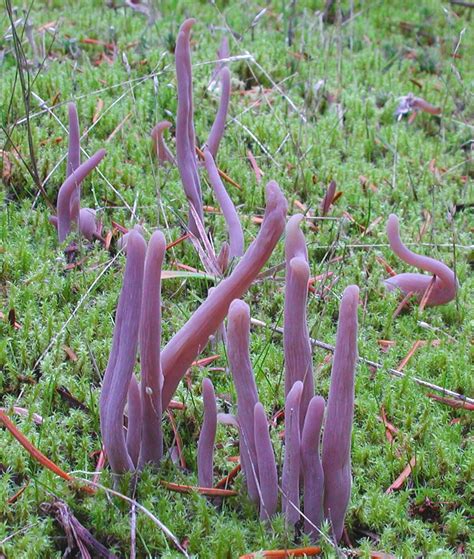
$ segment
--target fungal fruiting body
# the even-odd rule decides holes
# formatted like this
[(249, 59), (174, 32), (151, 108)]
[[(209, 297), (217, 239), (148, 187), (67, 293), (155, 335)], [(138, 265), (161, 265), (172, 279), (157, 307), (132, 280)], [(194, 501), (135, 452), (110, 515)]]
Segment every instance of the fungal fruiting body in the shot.
[(204, 417), (198, 443), (197, 463), (198, 475), (199, 487), (213, 487), (213, 465), (214, 447), (217, 425), (217, 407), (215, 394), (213, 385), (209, 378), (204, 378), (202, 384), (202, 392), (204, 408)]
[(282, 509), (287, 525), (294, 525), (300, 519), (299, 500), (299, 487), (301, 463), (300, 458), (300, 406), (303, 389), (303, 383), (300, 381), (296, 381), (287, 396), (285, 404), (285, 454), (282, 475)]
[(322, 450), (322, 462), (324, 474), (324, 515), (330, 522), (335, 541), (339, 541), (342, 536), (345, 513), (350, 499), (351, 487), (351, 440), (354, 404), (354, 389), (355, 369), (358, 357), (357, 342), (358, 321), (357, 316), (359, 289), (355, 284), (345, 288), (340, 305), (336, 342), (332, 368), (330, 389), (328, 398)]
[[(194, 208), (197, 219), (204, 223), (201, 188), (196, 158), (194, 125), (193, 120), (192, 76), (190, 38), (191, 28), (196, 20), (188, 18), (181, 26), (177, 37), (175, 53), (178, 96), (178, 106), (176, 124), (176, 160), (184, 190), (190, 204)], [(199, 238), (199, 230), (192, 211), (190, 209), (188, 226), (193, 235)]]
[(241, 223), (234, 205), (225, 188), (221, 180), (211, 152), (206, 149), (204, 153), (206, 169), (208, 173), (210, 182), (223, 213), (227, 225), (229, 237), (229, 257), (241, 257), (244, 251), (244, 238)]
[(216, 157), (220, 142), (223, 136), (224, 132), (230, 97), (231, 81), (230, 71), (227, 67), (223, 67), (218, 74), (221, 82), (221, 95), (218, 110), (206, 143), (207, 148), (214, 158)]
[(309, 273), (309, 266), (305, 238), (299, 226), (304, 217), (300, 213), (290, 218), (286, 227), (285, 252), (286, 270), (284, 318), (285, 384), (285, 394), (287, 395), (297, 380), (303, 381), (303, 390), (300, 414), (300, 426), (302, 427), (309, 403), (314, 394), (314, 385), (312, 367), (312, 352), (307, 325), (306, 314)]
[(287, 209), (287, 202), (275, 181), (270, 181), (267, 186), (266, 193), (267, 204), (264, 219), (259, 233), (229, 277), (222, 281), (195, 312), (184, 326), (175, 335), (162, 351), (161, 360), (164, 378), (163, 395), (163, 409), (168, 405), (180, 381), (192, 362), (208, 342), (208, 337), (215, 332), (227, 314), (231, 302), (244, 294), (270, 256), (284, 229)]
[(323, 420), (325, 405), (324, 399), (319, 396), (314, 396), (311, 400), (308, 407), (301, 436), (301, 455), (302, 469), (304, 480), (304, 499), (305, 533), (312, 535), (313, 539), (317, 539), (319, 534), (318, 530), (321, 526), (323, 509), (324, 475), (320, 455), (320, 445), (321, 429)]
[(105, 449), (112, 471), (116, 474), (134, 470), (135, 465), (129, 453), (131, 442), (126, 443), (123, 425), (123, 414), (136, 360), (140, 319), (146, 243), (142, 236), (137, 232), (132, 230), (128, 238), (127, 247), (127, 259), (122, 288), (117, 309), (112, 347), (104, 378), (100, 399), (100, 417), (102, 438)]
[(269, 432), (267, 418), (262, 404), (258, 401), (255, 405), (253, 413), (254, 425), (254, 435), (258, 472), (258, 489), (260, 504), (260, 519), (265, 520), (269, 519), (276, 513), (278, 504), (278, 482), (276, 462)]
[(161, 423), (162, 419), (162, 393), (163, 379), (160, 356), (161, 334), (161, 275), (162, 265), (166, 248), (166, 242), (164, 236), (160, 231), (156, 231), (150, 239), (146, 256), (144, 274), (139, 336), (140, 350), (141, 379), (142, 423), (141, 439), (140, 466), (148, 462), (158, 465), (162, 457), (163, 451), (163, 440)]
[(391, 248), (398, 257), (405, 262), (426, 271), (430, 272), (433, 276), (415, 273), (402, 273), (389, 278), (384, 281), (387, 288), (391, 291), (398, 289), (405, 294), (411, 293), (421, 299), (429, 289), (426, 304), (432, 306), (440, 305), (449, 302), (455, 298), (458, 285), (454, 272), (443, 263), (435, 259), (412, 252), (402, 243), (399, 232), (399, 222), (396, 215), (390, 214), (387, 224), (387, 234)]
[(164, 139), (164, 131), (172, 126), (169, 121), (164, 120), (155, 125), (151, 133), (151, 135), (153, 142), (154, 152), (156, 155), (160, 164), (163, 165), (168, 162), (171, 163), (175, 163), (175, 159), (173, 155), (167, 146)]
[(250, 498), (254, 502), (259, 502), (259, 497), (257, 485), (258, 475), (258, 465), (254, 432), (254, 409), (258, 401), (258, 394), (250, 359), (249, 343), (250, 325), (250, 310), (246, 303), (238, 299), (233, 301), (229, 308), (227, 334), (227, 350), (230, 367), (237, 394), (237, 416), (240, 434), (240, 452), (242, 468), (246, 479), (248, 493)]

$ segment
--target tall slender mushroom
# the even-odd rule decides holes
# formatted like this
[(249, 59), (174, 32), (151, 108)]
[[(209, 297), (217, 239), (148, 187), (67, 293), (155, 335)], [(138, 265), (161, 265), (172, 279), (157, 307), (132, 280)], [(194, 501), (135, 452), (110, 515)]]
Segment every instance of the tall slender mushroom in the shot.
[(253, 414), (254, 422), (254, 434), (258, 471), (259, 492), (260, 504), (260, 519), (265, 520), (269, 519), (276, 513), (278, 504), (278, 482), (276, 462), (268, 428), (267, 418), (262, 404), (258, 401), (255, 405)]
[(218, 110), (206, 143), (207, 148), (214, 158), (216, 157), (220, 142), (224, 133), (230, 97), (231, 81), (230, 71), (227, 67), (223, 67), (219, 72), (218, 76), (221, 82), (221, 93)]
[(259, 233), (229, 277), (222, 281), (190, 318), (186, 324), (179, 330), (162, 351), (161, 360), (164, 377), (163, 396), (162, 404), (164, 409), (169, 403), (181, 379), (195, 358), (207, 343), (209, 336), (214, 333), (227, 314), (228, 308), (233, 300), (240, 297), (244, 294), (271, 254), (284, 228), (287, 209), (287, 203), (276, 182), (270, 180), (266, 189), (266, 197), (267, 203), (264, 220)]
[(321, 526), (323, 509), (324, 477), (320, 454), (320, 446), (321, 428), (323, 420), (325, 404), (324, 399), (320, 396), (314, 396), (309, 403), (301, 436), (301, 460), (304, 479), (304, 500), (305, 532), (313, 537), (313, 539), (318, 539), (319, 534), (318, 530)]
[(409, 264), (430, 272), (434, 277), (427, 275), (415, 273), (402, 273), (389, 278), (384, 281), (387, 288), (391, 291), (398, 289), (405, 294), (412, 293), (417, 295), (420, 300), (429, 288), (430, 290), (426, 304), (432, 306), (448, 303), (456, 297), (458, 283), (453, 271), (443, 263), (432, 258), (414, 253), (407, 248), (401, 240), (399, 230), (399, 221), (396, 215), (390, 214), (387, 224), (387, 234), (391, 249), (400, 259)]
[(228, 229), (230, 250), (229, 257), (241, 257), (244, 251), (244, 239), (242, 227), (236, 209), (221, 180), (211, 152), (205, 149), (204, 156), (205, 165), (209, 176), (209, 180), (216, 196), (218, 202), (222, 210)]
[(117, 310), (111, 353), (104, 377), (99, 406), (102, 438), (112, 471), (116, 474), (132, 471), (135, 466), (128, 451), (124, 435), (123, 420), (123, 414), (135, 363), (138, 341), (146, 243), (142, 236), (136, 231), (132, 229), (127, 242), (127, 259), (123, 282)]
[(72, 218), (71, 215), (71, 200), (73, 201), (73, 205), (78, 207), (74, 200), (78, 186), (91, 171), (98, 165), (105, 155), (105, 149), (100, 149), (90, 158), (79, 166), (76, 170), (71, 173), (62, 185), (59, 191), (57, 200), (58, 234), (59, 242), (63, 242), (66, 238), (70, 231)]
[[(192, 79), (190, 37), (191, 27), (195, 24), (195, 19), (187, 19), (181, 26), (177, 37), (175, 53), (178, 94), (178, 107), (176, 125), (176, 145), (177, 163), (184, 190), (189, 202), (194, 208), (198, 218), (204, 224), (201, 189), (196, 157), (195, 142), (195, 136), (193, 118)], [(188, 226), (191, 232), (199, 238), (199, 231), (193, 215), (190, 210)]]
[(254, 433), (254, 409), (258, 401), (257, 389), (250, 359), (249, 345), (250, 323), (250, 310), (246, 303), (237, 299), (232, 302), (229, 309), (227, 333), (227, 351), (229, 363), (237, 394), (237, 418), (239, 423), (240, 439), (240, 453), (242, 469), (245, 475), (249, 497), (255, 503), (259, 501), (259, 495), (257, 486), (258, 474), (258, 465)]
[(351, 487), (351, 440), (354, 404), (354, 388), (355, 370), (358, 356), (357, 343), (358, 320), (357, 316), (359, 289), (356, 285), (350, 285), (345, 290), (341, 299), (335, 349), (332, 368), (330, 389), (328, 399), (322, 451), (322, 462), (324, 473), (324, 515), (330, 522), (335, 540), (339, 541), (342, 536), (344, 525), (344, 517), (350, 499)]
[(158, 465), (161, 460), (163, 452), (162, 419), (162, 407), (161, 403), (162, 395), (163, 377), (160, 358), (161, 332), (161, 272), (166, 246), (164, 235), (160, 231), (156, 231), (152, 236), (149, 242), (145, 262), (139, 336), (141, 372), (142, 432), (141, 450), (139, 463), (141, 467), (148, 462)]
[(303, 391), (300, 414), (300, 427), (302, 428), (309, 402), (314, 395), (314, 386), (312, 366), (312, 352), (307, 324), (306, 313), (309, 272), (309, 266), (305, 238), (299, 226), (304, 216), (297, 213), (289, 219), (286, 229), (285, 250), (286, 272), (284, 316), (285, 387), (285, 394), (287, 395), (297, 380), (301, 380), (303, 384)]
[(213, 486), (213, 466), (214, 448), (217, 425), (217, 407), (215, 394), (213, 384), (209, 378), (204, 378), (202, 384), (202, 392), (204, 408), (204, 418), (198, 443), (197, 465), (198, 467), (198, 481), (200, 486), (209, 488)]
[(300, 381), (296, 381), (286, 397), (285, 406), (285, 454), (282, 475), (282, 509), (287, 525), (294, 525), (298, 521), (300, 516), (299, 503), (299, 487), (301, 463), (300, 458), (300, 407), (303, 390), (303, 383)]

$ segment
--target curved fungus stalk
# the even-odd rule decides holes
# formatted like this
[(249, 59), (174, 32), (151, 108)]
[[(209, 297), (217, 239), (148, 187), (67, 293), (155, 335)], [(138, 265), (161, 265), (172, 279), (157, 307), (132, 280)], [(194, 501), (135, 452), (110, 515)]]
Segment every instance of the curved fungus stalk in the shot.
[(453, 271), (443, 263), (433, 258), (417, 254), (408, 249), (401, 240), (399, 230), (399, 221), (396, 215), (390, 214), (387, 224), (387, 234), (391, 249), (399, 258), (408, 264), (429, 272), (435, 277), (416, 273), (402, 273), (386, 279), (384, 283), (390, 291), (398, 289), (405, 294), (414, 293), (420, 300), (429, 288), (430, 289), (426, 302), (429, 307), (448, 303), (456, 297), (458, 283)]
[(173, 155), (167, 146), (164, 139), (164, 131), (172, 126), (169, 121), (164, 120), (156, 124), (151, 133), (153, 144), (154, 152), (158, 159), (160, 165), (163, 165), (168, 162), (171, 163), (176, 163), (175, 159)]
[(213, 470), (214, 448), (217, 425), (217, 407), (216, 398), (213, 385), (209, 378), (204, 378), (202, 384), (202, 391), (204, 410), (204, 418), (198, 443), (197, 461), (198, 477), (199, 486), (209, 488), (213, 487)]

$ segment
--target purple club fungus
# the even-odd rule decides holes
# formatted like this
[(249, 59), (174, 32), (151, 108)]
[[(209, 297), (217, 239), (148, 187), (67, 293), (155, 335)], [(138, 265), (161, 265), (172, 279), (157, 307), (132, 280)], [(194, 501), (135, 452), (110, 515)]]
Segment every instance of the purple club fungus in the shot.
[(220, 178), (213, 156), (210, 151), (205, 150), (204, 154), (205, 158), (205, 164), (209, 177), (210, 182), (223, 213), (228, 229), (230, 250), (229, 254), (229, 258), (242, 256), (244, 249), (244, 240), (242, 228), (236, 209), (225, 188)]
[(399, 222), (396, 215), (390, 214), (387, 224), (387, 234), (392, 251), (404, 262), (427, 271), (434, 275), (434, 281), (432, 276), (415, 273), (403, 273), (389, 278), (384, 281), (387, 288), (391, 291), (398, 289), (405, 294), (413, 292), (420, 300), (429, 288), (431, 290), (425, 304), (432, 306), (448, 303), (456, 297), (458, 284), (454, 272), (442, 262), (429, 257), (417, 254), (411, 251), (402, 243), (399, 232)]
[[(69, 122), (68, 131), (68, 153), (66, 173), (66, 178), (70, 176), (80, 165), (80, 132), (78, 116), (76, 105), (73, 103), (68, 103), (68, 124)], [(80, 186), (78, 186), (78, 191), (77, 193), (79, 199), (80, 197)]]
[(97, 235), (97, 227), (96, 214), (95, 210), (88, 208), (81, 208), (79, 212), (79, 220), (78, 218), (79, 229), (81, 233), (87, 240), (92, 241)]
[(254, 420), (254, 436), (257, 460), (260, 504), (260, 519), (265, 520), (269, 519), (276, 513), (278, 504), (278, 483), (277, 470), (274, 453), (269, 433), (267, 419), (263, 405), (259, 401), (255, 405), (253, 414)]
[(324, 414), (325, 402), (323, 398), (319, 396), (314, 396), (309, 403), (301, 436), (301, 453), (302, 469), (304, 477), (304, 500), (305, 532), (311, 535), (315, 540), (319, 535), (318, 529), (321, 527), (323, 509), (324, 475), (320, 455), (320, 446), (321, 428)]
[(282, 511), (285, 517), (285, 520), (288, 525), (295, 525), (298, 521), (300, 517), (299, 502), (299, 489), (301, 462), (300, 459), (301, 452), (300, 451), (301, 444), (300, 437), (300, 407), (303, 388), (303, 383), (300, 381), (296, 381), (286, 397), (285, 406), (285, 454), (282, 475)]
[(333, 202), (336, 192), (336, 183), (333, 179), (329, 185), (320, 205), (320, 209), (322, 216), (326, 216)]
[(223, 136), (224, 132), (230, 98), (231, 84), (231, 78), (229, 69), (227, 67), (223, 67), (218, 74), (221, 82), (221, 93), (218, 110), (206, 143), (207, 148), (214, 158), (216, 157), (220, 142)]
[(79, 211), (77, 201), (74, 201), (78, 186), (91, 171), (98, 165), (105, 155), (105, 149), (100, 149), (90, 158), (79, 166), (65, 181), (59, 190), (57, 202), (58, 234), (59, 242), (63, 242), (66, 238), (70, 231), (72, 219), (71, 212), (71, 200), (74, 207)]
[(267, 184), (266, 195), (267, 204), (264, 219), (259, 233), (229, 277), (222, 281), (195, 312), (184, 326), (179, 330), (162, 351), (161, 360), (164, 380), (162, 405), (164, 409), (169, 403), (180, 381), (195, 358), (208, 342), (208, 337), (214, 333), (227, 314), (228, 308), (233, 300), (243, 295), (270, 256), (284, 229), (287, 209), (287, 203), (276, 182), (271, 181)]
[[(196, 157), (195, 138), (193, 119), (192, 76), (190, 38), (191, 28), (196, 20), (188, 18), (181, 26), (177, 37), (175, 53), (178, 96), (178, 107), (176, 125), (176, 159), (184, 190), (190, 205), (194, 207), (198, 219), (204, 223), (201, 188)], [(191, 232), (199, 238), (199, 230), (192, 213), (190, 210), (188, 225)]]
[(229, 363), (237, 394), (237, 418), (239, 423), (241, 464), (246, 480), (249, 497), (255, 503), (259, 501), (259, 497), (256, 479), (258, 480), (258, 465), (254, 434), (254, 408), (258, 401), (257, 389), (250, 359), (249, 345), (250, 323), (250, 313), (249, 306), (244, 302), (238, 299), (233, 301), (229, 308), (227, 334), (227, 340), (228, 344), (227, 351)]
[(341, 299), (334, 356), (332, 368), (330, 389), (327, 404), (327, 408), (322, 450), (322, 462), (324, 473), (324, 515), (330, 522), (335, 540), (339, 541), (342, 535), (344, 524), (344, 516), (349, 502), (351, 490), (351, 439), (354, 403), (354, 389), (355, 369), (358, 357), (357, 342), (358, 321), (357, 317), (359, 289), (356, 285), (350, 285), (345, 290)]
[(144, 274), (139, 337), (140, 348), (142, 413), (141, 420), (142, 427), (141, 438), (141, 450), (139, 463), (141, 467), (148, 462), (158, 465), (161, 460), (163, 452), (162, 419), (162, 407), (161, 403), (163, 380), (160, 357), (161, 335), (161, 275), (162, 265), (166, 248), (166, 242), (164, 236), (160, 231), (156, 231), (150, 239), (146, 256)]
[(153, 142), (154, 152), (158, 159), (160, 165), (163, 165), (167, 162), (171, 163), (175, 163), (175, 159), (173, 155), (165, 143), (163, 134), (165, 130), (171, 127), (171, 122), (164, 120), (155, 125), (151, 133), (151, 135)]
[(401, 120), (404, 115), (408, 115), (414, 111), (415, 115), (419, 111), (428, 113), (434, 115), (441, 115), (441, 108), (435, 106), (431, 104), (424, 99), (419, 97), (414, 96), (413, 93), (409, 93), (409, 94), (400, 98), (400, 101), (395, 112), (395, 116), (397, 120)]
[(304, 384), (301, 406), (300, 423), (302, 427), (309, 402), (314, 395), (314, 386), (312, 366), (312, 352), (307, 325), (306, 312), (309, 272), (307, 250), (304, 236), (299, 226), (303, 219), (303, 215), (297, 214), (290, 218), (286, 227), (285, 253), (286, 269), (284, 320), (285, 385), (285, 394), (288, 395), (296, 380), (301, 380)]
[(204, 378), (202, 384), (202, 392), (204, 408), (204, 418), (198, 443), (197, 463), (198, 473), (198, 482), (200, 487), (213, 487), (213, 466), (214, 448), (217, 425), (217, 407), (215, 394), (213, 384), (209, 378)]
[(127, 394), (127, 416), (128, 420), (126, 440), (127, 451), (133, 463), (134, 468), (138, 465), (138, 461), (140, 453), (142, 424), (142, 403), (140, 393), (140, 387), (138, 381), (132, 373)]
[(123, 422), (123, 414), (136, 359), (140, 321), (146, 242), (138, 232), (132, 230), (127, 241), (127, 259), (122, 288), (118, 304), (111, 352), (105, 374), (100, 399), (100, 415), (102, 438), (112, 471), (116, 474), (134, 470), (134, 464), (128, 450), (124, 435)]

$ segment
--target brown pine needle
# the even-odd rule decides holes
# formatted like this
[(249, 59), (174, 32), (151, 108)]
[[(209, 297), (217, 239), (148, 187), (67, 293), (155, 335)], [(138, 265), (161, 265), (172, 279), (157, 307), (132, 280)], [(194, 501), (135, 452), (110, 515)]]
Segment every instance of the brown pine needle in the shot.
[(183, 469), (187, 468), (186, 462), (184, 457), (182, 447), (183, 447), (181, 438), (177, 429), (177, 426), (174, 417), (173, 413), (169, 407), (166, 412), (170, 420), (175, 439), (176, 446), (177, 448), (180, 465)]
[(409, 302), (410, 298), (414, 295), (414, 293), (410, 291), (403, 298), (395, 310), (392, 318), (396, 318), (410, 303)]
[(178, 483), (167, 482), (162, 480), (160, 483), (166, 488), (179, 493), (188, 494), (193, 492), (197, 492), (202, 495), (209, 496), (218, 496), (222, 497), (229, 496), (235, 496), (239, 493), (234, 490), (229, 490), (217, 488), (209, 488), (194, 486), (178, 484)]
[(392, 492), (401, 488), (408, 477), (411, 473), (416, 464), (416, 458), (412, 457), (408, 465), (404, 469), (394, 482), (389, 486), (385, 492), (385, 494), (389, 494)]
[(419, 311), (422, 313), (428, 301), (435, 284), (436, 278), (436, 276), (433, 276), (431, 281), (428, 286), (420, 301), (419, 306)]
[(25, 485), (24, 485), (13, 495), (9, 498), (8, 497), (7, 503), (10, 504), (14, 504), (19, 498), (23, 493), (25, 491), (29, 484), (29, 481), (27, 481)]
[[(26, 436), (18, 429), (4, 412), (0, 410), (0, 420), (13, 436), (27, 451), (32, 457), (58, 476), (70, 482), (74, 482), (75, 481), (73, 477), (63, 470), (48, 458), (28, 440)], [(88, 493), (94, 494), (95, 492), (92, 488), (85, 486), (79, 487), (84, 491)]]
[(450, 398), (442, 397), (432, 393), (425, 394), (430, 398), (436, 401), (457, 409), (465, 409), (470, 411), (474, 411), (474, 405), (468, 402), (464, 402), (451, 399)]
[(426, 341), (422, 340), (419, 340), (415, 341), (408, 353), (405, 357), (400, 363), (397, 368), (397, 370), (401, 371), (408, 363), (413, 356), (417, 349), (426, 345)]
[(380, 256), (376, 256), (376, 258), (377, 262), (383, 266), (385, 270), (389, 275), (393, 277), (393, 276), (397, 275), (397, 274), (384, 258)]
[(168, 250), (179, 244), (185, 240), (190, 237), (190, 233), (186, 233), (186, 234), (173, 241), (166, 245), (166, 250)]
[[(220, 177), (227, 182), (242, 191), (242, 187), (230, 177), (220, 169), (218, 167), (218, 172)], [(196, 151), (198, 155), (201, 160), (204, 160), (204, 154), (202, 150), (196, 146)]]
[(227, 475), (216, 483), (215, 488), (226, 488), (232, 481), (240, 471), (241, 469), (241, 465), (237, 464)]

